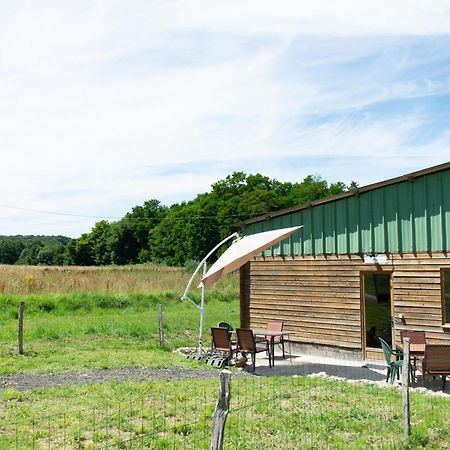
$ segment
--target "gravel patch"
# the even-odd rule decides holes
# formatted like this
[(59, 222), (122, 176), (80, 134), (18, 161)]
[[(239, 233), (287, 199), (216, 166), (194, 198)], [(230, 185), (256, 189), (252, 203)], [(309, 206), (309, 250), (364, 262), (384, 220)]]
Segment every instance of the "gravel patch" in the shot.
[[(43, 374), (27, 373), (8, 374), (0, 375), (0, 394), (4, 389), (11, 388), (21, 391), (23, 391), (35, 388), (58, 387), (74, 385), (79, 385), (96, 384), (114, 380), (121, 382), (128, 381), (136, 381), (140, 382), (151, 381), (194, 379), (219, 378), (219, 371), (209, 370), (178, 368), (148, 369), (144, 368), (127, 368), (123, 369), (106, 369), (82, 372), (70, 372)], [(243, 371), (234, 373), (237, 376), (248, 376), (249, 374)]]

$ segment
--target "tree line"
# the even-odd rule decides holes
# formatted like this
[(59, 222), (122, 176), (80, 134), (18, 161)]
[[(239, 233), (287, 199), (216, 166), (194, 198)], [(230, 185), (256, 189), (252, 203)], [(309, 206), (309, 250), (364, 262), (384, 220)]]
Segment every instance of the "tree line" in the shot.
[(306, 203), (358, 187), (354, 181), (347, 185), (342, 182), (330, 183), (318, 176), (307, 176), (301, 183), (281, 182), (259, 174), (248, 175), (243, 172), (235, 172), (212, 185), (210, 192), (199, 194), (193, 200), (166, 206), (156, 199), (150, 199), (142, 205), (136, 206), (120, 220), (112, 222), (102, 220), (96, 223), (89, 233), (84, 234), (75, 240), (61, 237), (15, 237), (0, 237), (0, 263), (10, 264), (81, 265), (117, 265), (149, 263), (183, 266), (190, 261), (199, 261), (218, 242), (233, 232), (233, 225), (250, 218), (270, 212)]
[(0, 263), (5, 264), (34, 265), (62, 265), (66, 263), (66, 246), (71, 239), (63, 236), (24, 236), (20, 235), (14, 236), (0, 236)]

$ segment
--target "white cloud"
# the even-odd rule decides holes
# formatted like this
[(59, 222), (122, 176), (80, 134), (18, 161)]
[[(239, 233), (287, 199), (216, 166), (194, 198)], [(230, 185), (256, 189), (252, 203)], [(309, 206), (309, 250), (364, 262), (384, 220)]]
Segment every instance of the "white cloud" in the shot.
[[(385, 162), (393, 176), (448, 159), (448, 135), (441, 123), (427, 142), (413, 143), (410, 138), (429, 120), (434, 108), (416, 101), (412, 106), (381, 107), (384, 103), (433, 98), (450, 94), (450, 80), (444, 68), (449, 61), (450, 1), (423, 2), (363, 2), (233, 1), (222, 3), (206, 1), (113, 1), (17, 2), (0, 0), (0, 151), (3, 172), (0, 178), (0, 204), (50, 211), (118, 217), (146, 199), (157, 198), (166, 203), (192, 198), (197, 193), (207, 191), (211, 183), (235, 170), (258, 171), (283, 180), (297, 180), (313, 171), (331, 179), (373, 181), (374, 175), (360, 157)], [(92, 227), (94, 219), (43, 215), (0, 207), (0, 234), (63, 233), (76, 236)], [(351, 158), (358, 164), (354, 166), (341, 164)], [(302, 161), (314, 160), (316, 168)], [(297, 159), (299, 164), (282, 163)]]

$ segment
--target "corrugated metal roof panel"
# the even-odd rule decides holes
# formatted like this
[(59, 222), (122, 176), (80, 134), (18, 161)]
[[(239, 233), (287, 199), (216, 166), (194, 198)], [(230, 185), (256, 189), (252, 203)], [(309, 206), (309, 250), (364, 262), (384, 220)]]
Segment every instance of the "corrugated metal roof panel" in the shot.
[(413, 252), (413, 237), (412, 229), (413, 231), (412, 212), (412, 183), (407, 182), (402, 184), (397, 185), (398, 201), (399, 225), (398, 235), (399, 241), (399, 252)]
[(347, 202), (347, 242), (348, 240), (347, 251), (349, 253), (359, 253), (360, 245), (360, 236), (359, 213), (359, 197), (351, 197), (346, 200)]
[(443, 244), (442, 239), (443, 235), (442, 220), (442, 178), (440, 173), (427, 178), (427, 199), (429, 223), (429, 228), (428, 233), (430, 237), (431, 243), (430, 247), (432, 251), (437, 251), (443, 249)]
[(313, 254), (321, 254), (325, 253), (324, 242), (324, 229), (323, 225), (324, 221), (323, 216), (324, 205), (319, 205), (311, 209), (312, 215), (313, 229), (312, 227), (313, 235)]
[(385, 240), (386, 236), (385, 229), (385, 223), (386, 207), (384, 199), (384, 190), (380, 189), (371, 192), (372, 202), (371, 216), (372, 226), (373, 231), (371, 236), (372, 240), (372, 245), (373, 251), (378, 253), (383, 252), (386, 247), (386, 243)]
[(398, 194), (397, 185), (385, 187), (384, 194), (384, 209), (385, 213), (384, 217), (385, 227), (385, 244), (386, 248), (390, 248), (394, 252), (398, 252), (400, 249), (398, 232), (399, 234), (399, 224), (398, 201)]
[(420, 178), (411, 183), (413, 188), (412, 203), (413, 229), (413, 250), (420, 248), (430, 248), (428, 242), (429, 234), (428, 236), (427, 223), (427, 185), (424, 178)]
[(336, 203), (329, 204), (329, 208), (324, 208), (323, 213), (323, 224), (324, 232), (323, 230), (324, 240), (324, 253), (331, 254), (336, 253), (335, 242), (336, 218), (335, 214), (336, 207), (335, 209)]
[(450, 169), (440, 171), (431, 171), (420, 177), (413, 177), (397, 183), (381, 184), (379, 188), (368, 190), (358, 195), (340, 197), (333, 202), (327, 202), (274, 217), (265, 221), (254, 222), (246, 225), (246, 233), (250, 234), (271, 229), (300, 225), (305, 225), (302, 229), (286, 240), (264, 253), (265, 255), (310, 254), (380, 253), (403, 252), (450, 251)]
[(450, 187), (450, 171), (446, 172), (441, 172), (441, 190), (442, 194), (441, 199), (441, 204), (442, 240), (442, 247), (445, 249), (450, 249), (450, 197), (449, 193)]
[(374, 250), (372, 246), (372, 242), (371, 238), (372, 234), (372, 196), (370, 192), (359, 196), (359, 213), (360, 235), (360, 252), (367, 253), (372, 253)]
[(312, 216), (311, 209), (307, 209), (302, 211), (299, 220), (299, 225), (303, 224), (303, 228), (301, 229), (300, 238), (302, 242), (302, 254), (314, 254), (312, 232)]
[(348, 235), (347, 230), (347, 206), (348, 204), (346, 200), (343, 205), (339, 208), (335, 208), (335, 216), (336, 220), (335, 224), (336, 244), (337, 245), (336, 252), (337, 253), (343, 254), (347, 253), (347, 240), (348, 242), (347, 235)]

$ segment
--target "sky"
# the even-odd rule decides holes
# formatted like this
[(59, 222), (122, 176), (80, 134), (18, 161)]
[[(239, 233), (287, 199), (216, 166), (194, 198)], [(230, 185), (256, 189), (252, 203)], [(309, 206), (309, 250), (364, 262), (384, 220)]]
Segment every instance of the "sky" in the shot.
[(0, 235), (45, 234), (79, 237), (101, 219), (118, 220), (135, 206), (154, 198), (166, 205), (190, 200), (233, 172), (259, 173), (283, 181), (298, 182), (308, 175), (319, 175), (329, 181), (355, 181), (361, 186), (450, 161), (450, 0), (379, 0), (375, 1), (229, 0), (225, 1), (181, 0), (52, 0), (0, 0)]

